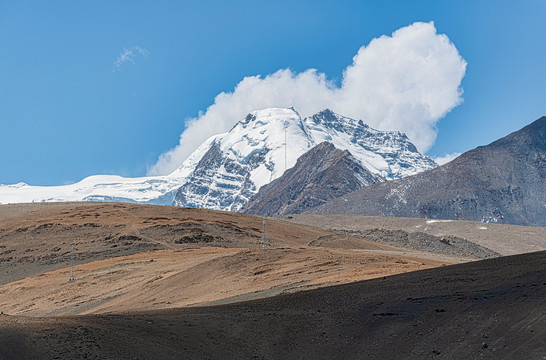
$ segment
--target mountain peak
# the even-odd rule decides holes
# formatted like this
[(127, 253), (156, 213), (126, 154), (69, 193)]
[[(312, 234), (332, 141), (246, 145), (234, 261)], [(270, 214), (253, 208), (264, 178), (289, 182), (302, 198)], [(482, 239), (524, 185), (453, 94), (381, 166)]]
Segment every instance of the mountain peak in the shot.
[(538, 119), (527, 125), (519, 130), (516, 131), (512, 133), (505, 137), (507, 138), (514, 135), (515, 134), (539, 134), (542, 138), (546, 133), (546, 116), (543, 116)]
[(249, 113), (257, 118), (263, 117), (267, 118), (286, 117), (300, 117), (299, 113), (292, 107), (288, 108), (274, 107), (270, 107), (272, 108), (267, 108), (255, 110)]
[[(525, 127), (523, 128), (525, 129), (527, 127), (531, 128), (542, 129), (546, 128), (546, 116), (543, 116), (541, 117)], [(543, 129), (542, 131), (544, 131)]]
[(337, 115), (337, 114), (328, 108), (326, 108), (322, 110), (315, 114), (315, 116), (318, 116), (326, 118), (336, 117)]
[(248, 126), (256, 127), (265, 125), (273, 123), (283, 123), (287, 128), (289, 123), (301, 123), (301, 118), (297, 111), (293, 108), (264, 108), (266, 109), (255, 110), (251, 112), (242, 120), (235, 124), (231, 131), (236, 128), (240, 126), (244, 128)]
[(344, 123), (352, 123), (356, 126), (364, 128), (371, 128), (361, 120), (357, 120), (350, 118), (342, 116), (338, 114), (327, 108), (311, 116), (314, 123), (319, 124), (329, 124), (330, 126), (333, 124), (346, 122)]

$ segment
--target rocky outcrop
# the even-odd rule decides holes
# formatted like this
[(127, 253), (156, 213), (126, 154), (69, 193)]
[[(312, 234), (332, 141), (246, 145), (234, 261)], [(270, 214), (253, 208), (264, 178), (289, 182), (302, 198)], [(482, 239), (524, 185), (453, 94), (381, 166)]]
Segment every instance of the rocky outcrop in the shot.
[(244, 162), (239, 162), (229, 157), (224, 156), (217, 142), (213, 142), (210, 148), (201, 159), (184, 185), (179, 188), (175, 196), (173, 206), (181, 206), (228, 210), (239, 209), (257, 190), (255, 185), (250, 179), (251, 172), (264, 162), (264, 154), (268, 152), (267, 148), (254, 153)]

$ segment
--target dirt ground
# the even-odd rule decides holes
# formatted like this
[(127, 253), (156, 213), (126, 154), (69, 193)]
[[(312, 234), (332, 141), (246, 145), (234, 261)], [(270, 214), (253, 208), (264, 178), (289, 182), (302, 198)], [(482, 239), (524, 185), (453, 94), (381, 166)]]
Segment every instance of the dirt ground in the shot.
[[(287, 359), (375, 359), (398, 358), (464, 359), (475, 358), (516, 359), (542, 359), (546, 354), (546, 252), (476, 261), (457, 249), (474, 249), (465, 242), (448, 238), (456, 235), (503, 254), (545, 247), (543, 229), (460, 222), (429, 222), (417, 219), (385, 219), (358, 217), (295, 217), (279, 219), (208, 210), (125, 204), (89, 203), (47, 204), (0, 205), (0, 359)], [(448, 255), (393, 246), (402, 232), (416, 230), (438, 238), (423, 237), (431, 250), (447, 244), (453, 247)], [(375, 243), (359, 232), (371, 229), (382, 229), (367, 234), (382, 235)], [(74, 281), (70, 281), (72, 244), (74, 248)]]
[[(81, 264), (86, 262), (156, 250), (208, 247), (260, 248), (262, 242), (263, 228), (263, 217), (198, 209), (112, 203), (46, 203), (42, 204), (0, 205), (0, 284), (70, 266), (71, 262), (71, 246), (75, 245), (75, 264)], [(333, 237), (341, 240), (351, 238), (317, 228), (274, 219), (266, 219), (267, 243), (272, 246), (296, 246), (305, 245), (322, 237)], [(363, 249), (391, 249), (395, 248), (360, 239), (353, 239), (356, 247)]]
[[(406, 250), (275, 219), (266, 219), (267, 247), (263, 243), (263, 218), (245, 215), (202, 210), (120, 204), (40, 204), (6, 206), (15, 208), (5, 219), (0, 227), (0, 245), (5, 249), (0, 256), (0, 269), (6, 273), (0, 286), (0, 310), (9, 315), (50, 316), (160, 309), (233, 302), (266, 297), (324, 286), (352, 282), (460, 262), (465, 260)], [(75, 281), (71, 281), (71, 239), (75, 245)], [(329, 246), (332, 241), (337, 245)]]
[(404, 256), (332, 249), (310, 248), (285, 248), (264, 249), (214, 248), (184, 249), (154, 251), (90, 262), (76, 267), (75, 281), (70, 281), (70, 268), (65, 268), (23, 279), (0, 286), (0, 308), (4, 313), (13, 315), (44, 316), (146, 310), (181, 307), (221, 301), (226, 302), (265, 297), (324, 286), (345, 283), (434, 267), (454, 262), (448, 258), (443, 262), (412, 254)]
[(254, 301), (219, 306), (175, 309), (147, 312), (43, 318), (0, 315), (0, 359), (272, 359), (543, 359), (546, 353), (546, 252), (541, 252), (480, 261), (407, 273), (389, 277), (301, 292)]

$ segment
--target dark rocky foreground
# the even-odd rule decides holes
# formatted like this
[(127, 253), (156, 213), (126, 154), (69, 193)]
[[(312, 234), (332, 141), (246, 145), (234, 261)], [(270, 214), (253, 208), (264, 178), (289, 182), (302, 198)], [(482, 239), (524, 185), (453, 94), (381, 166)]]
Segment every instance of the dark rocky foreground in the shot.
[(57, 318), (32, 318), (0, 316), (0, 359), (249, 359), (543, 359), (546, 354), (546, 251), (535, 253), (504, 257), (422, 271), (385, 278), (276, 297), (262, 300), (217, 307), (180, 309), (157, 312)]

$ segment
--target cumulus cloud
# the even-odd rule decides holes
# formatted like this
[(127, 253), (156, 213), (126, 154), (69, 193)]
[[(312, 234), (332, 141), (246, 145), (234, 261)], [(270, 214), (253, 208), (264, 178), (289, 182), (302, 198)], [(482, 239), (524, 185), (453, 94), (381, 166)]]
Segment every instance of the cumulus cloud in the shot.
[(149, 54), (148, 50), (144, 49), (139, 46), (135, 46), (128, 49), (124, 47), (120, 55), (116, 59), (113, 64), (113, 73), (117, 70), (123, 65), (128, 62), (135, 64), (134, 59), (139, 55), (143, 56), (147, 56)]
[(156, 164), (148, 170), (150, 175), (168, 174), (177, 168), (195, 148), (210, 136), (227, 131), (250, 111), (270, 107), (294, 107), (304, 118), (327, 107), (342, 115), (362, 120), (374, 128), (385, 130), (397, 130), (406, 133), (420, 151), (426, 152), (436, 140), (436, 123), (448, 112), (462, 102), (462, 90), (460, 84), (466, 69), (466, 62), (446, 35), (438, 34), (433, 23), (422, 23), (418, 22), (395, 31), (391, 36), (382, 36), (373, 40), (366, 46), (362, 46), (354, 57), (352, 64), (345, 69), (340, 87), (328, 81), (325, 75), (312, 68), (298, 74), (286, 68), (264, 77), (259, 75), (246, 77), (230, 92), (223, 92), (216, 96), (214, 103), (196, 117), (186, 122), (186, 128), (180, 137), (180, 144), (161, 155)]
[(456, 153), (447, 154), (443, 155), (445, 156), (433, 157), (433, 159), (438, 165), (442, 165), (447, 163), (453, 160), (462, 154), (459, 152), (454, 152)]

